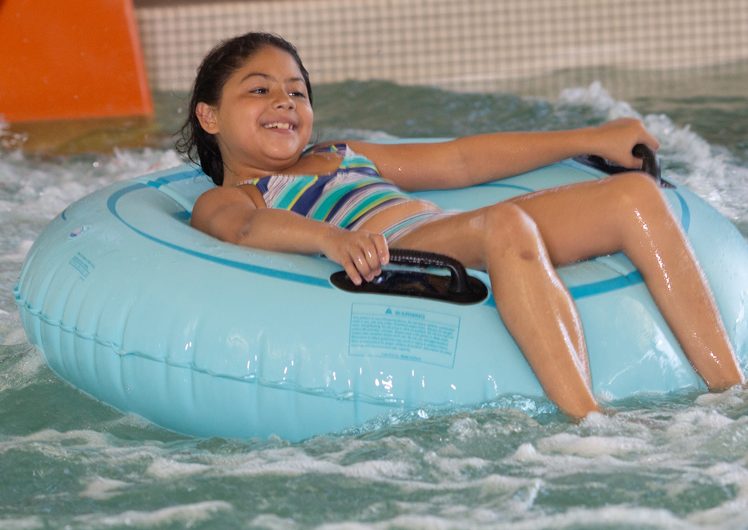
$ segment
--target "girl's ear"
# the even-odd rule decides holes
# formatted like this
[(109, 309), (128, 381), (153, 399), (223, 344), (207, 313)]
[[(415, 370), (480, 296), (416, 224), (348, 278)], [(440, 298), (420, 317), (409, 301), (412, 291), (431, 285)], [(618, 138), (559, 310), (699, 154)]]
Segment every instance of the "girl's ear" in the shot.
[(212, 106), (204, 102), (200, 102), (196, 105), (195, 112), (199, 122), (204, 131), (210, 134), (215, 134), (219, 132), (215, 107)]

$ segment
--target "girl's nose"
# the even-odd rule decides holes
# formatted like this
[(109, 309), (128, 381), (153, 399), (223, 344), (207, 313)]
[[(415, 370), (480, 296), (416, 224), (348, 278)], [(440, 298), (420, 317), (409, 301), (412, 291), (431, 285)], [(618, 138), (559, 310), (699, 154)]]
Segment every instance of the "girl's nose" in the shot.
[(292, 97), (288, 94), (283, 91), (279, 91), (275, 98), (274, 105), (276, 108), (283, 109), (295, 109), (295, 103)]

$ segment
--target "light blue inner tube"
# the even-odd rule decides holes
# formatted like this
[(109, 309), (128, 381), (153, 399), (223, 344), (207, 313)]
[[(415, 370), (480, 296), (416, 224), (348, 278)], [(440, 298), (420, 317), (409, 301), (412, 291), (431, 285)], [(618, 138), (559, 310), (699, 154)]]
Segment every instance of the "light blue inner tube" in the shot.
[[(220, 242), (188, 226), (194, 200), (213, 183), (192, 166), (183, 166), (104, 188), (70, 206), (49, 224), (34, 244), (22, 268), (15, 296), (28, 339), (41, 350), (53, 371), (79, 389), (123, 411), (136, 413), (165, 428), (197, 436), (246, 437), (277, 435), (290, 441), (355, 428), (384, 415), (422, 409), (463, 408), (527, 397), (543, 399), (545, 393), (498, 316), (491, 296), (472, 306), (401, 296), (347, 293), (331, 285), (330, 276), (340, 268), (324, 258), (257, 251)], [(623, 255), (610, 255), (563, 268), (559, 271), (579, 307), (589, 348), (594, 392), (605, 401), (645, 394), (705, 389), (656, 308), (638, 272)], [(748, 353), (748, 245), (732, 224), (688, 190), (679, 187), (663, 191), (692, 244), (710, 283), (730, 337), (745, 372)], [(544, 188), (602, 178), (604, 174), (574, 161), (566, 161), (516, 177), (467, 189), (418, 194), (449, 209), (471, 209)], [(488, 285), (486, 273), (469, 271)]]

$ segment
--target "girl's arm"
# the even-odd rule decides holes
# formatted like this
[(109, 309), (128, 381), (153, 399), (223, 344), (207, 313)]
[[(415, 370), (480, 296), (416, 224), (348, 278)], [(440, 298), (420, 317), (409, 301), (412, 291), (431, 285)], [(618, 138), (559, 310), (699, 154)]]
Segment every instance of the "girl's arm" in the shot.
[(381, 266), (389, 261), (388, 247), (382, 235), (361, 231), (347, 231), (328, 224), (308, 219), (293, 212), (262, 207), (258, 208), (248, 194), (237, 188), (213, 188), (199, 197), (193, 209), (191, 223), (193, 227), (221, 240), (235, 244), (266, 250), (307, 254), (323, 254), (341, 265), (354, 283), (358, 285), (364, 279), (370, 281), (381, 272)]
[(620, 119), (595, 127), (558, 131), (522, 132), (502, 132), (470, 136), (446, 142), (413, 144), (372, 144), (360, 142), (350, 142), (353, 149), (372, 159), (377, 165), (383, 176), (407, 190), (450, 188), (469, 186), (518, 174), (568, 158), (585, 154), (595, 154), (622, 166), (639, 170), (642, 161), (632, 156), (631, 149), (639, 142), (657, 150), (659, 144), (638, 119)]

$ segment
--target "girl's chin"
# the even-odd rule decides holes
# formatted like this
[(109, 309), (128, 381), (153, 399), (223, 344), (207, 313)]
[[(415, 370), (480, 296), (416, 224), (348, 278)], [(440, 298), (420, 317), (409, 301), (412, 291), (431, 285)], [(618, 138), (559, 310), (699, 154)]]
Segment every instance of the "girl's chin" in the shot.
[(295, 143), (292, 145), (266, 150), (266, 156), (271, 159), (277, 161), (294, 163), (301, 155), (306, 145), (299, 143)]
[(304, 150), (307, 144), (298, 137), (293, 138), (285, 138), (268, 145), (265, 150), (269, 154), (275, 154), (280, 157), (283, 158), (297, 154)]

